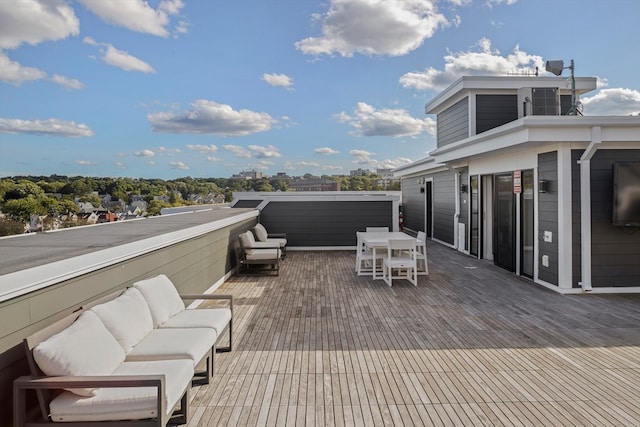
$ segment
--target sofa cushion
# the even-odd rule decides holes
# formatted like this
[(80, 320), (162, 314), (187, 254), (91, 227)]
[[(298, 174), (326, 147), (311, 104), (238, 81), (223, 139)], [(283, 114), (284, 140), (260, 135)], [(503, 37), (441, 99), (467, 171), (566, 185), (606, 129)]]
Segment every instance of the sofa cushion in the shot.
[[(49, 376), (76, 376), (99, 375), (111, 375), (125, 359), (125, 352), (117, 341), (94, 312), (88, 311), (81, 314), (75, 322), (65, 329), (38, 344), (33, 350), (34, 359), (42, 371)], [(92, 396), (96, 391), (91, 388), (83, 389), (69, 389), (73, 393), (82, 396)]]
[(264, 226), (262, 224), (258, 223), (254, 228), (254, 233), (255, 235), (257, 240), (262, 242), (266, 242), (268, 237), (268, 233)]
[(185, 306), (183, 301), (180, 297), (177, 290), (172, 282), (167, 276), (162, 274), (157, 276), (136, 282), (134, 285), (143, 295), (149, 307), (154, 327), (157, 327), (174, 315), (184, 310)]
[(191, 359), (194, 367), (207, 355), (208, 355), (217, 339), (217, 335), (215, 330), (211, 328), (202, 328), (180, 329), (166, 328), (168, 329), (155, 329), (149, 334), (126, 355), (126, 361), (162, 360), (181, 359)]
[(96, 313), (103, 323), (124, 349), (126, 354), (153, 329), (153, 323), (150, 311), (145, 299), (140, 291), (135, 288), (129, 288), (124, 293), (113, 300), (105, 303), (94, 306), (89, 310)]
[[(154, 418), (158, 417), (157, 410), (156, 389), (151, 387), (134, 387), (132, 388), (99, 388), (93, 397), (82, 397), (66, 392), (54, 398), (50, 404), (51, 419), (58, 422), (69, 421), (91, 421), (124, 420)], [(152, 361), (142, 362), (124, 362), (113, 372), (112, 376), (123, 375), (136, 375), (165, 374), (165, 401), (167, 416), (171, 413), (172, 409), (180, 399), (187, 388), (191, 386), (191, 382), (194, 372), (191, 360), (178, 360)]]
[(216, 332), (220, 336), (231, 320), (231, 310), (227, 308), (199, 308), (197, 309), (187, 309), (174, 316), (160, 326), (162, 328), (213, 328)]

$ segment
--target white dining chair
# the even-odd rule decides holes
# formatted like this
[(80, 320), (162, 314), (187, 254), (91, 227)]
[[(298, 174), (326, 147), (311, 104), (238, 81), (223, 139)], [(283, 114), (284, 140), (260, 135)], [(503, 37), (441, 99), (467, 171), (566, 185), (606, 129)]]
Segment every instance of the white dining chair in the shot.
[[(356, 254), (356, 264), (355, 269), (358, 275), (358, 276), (365, 275), (370, 275), (373, 273), (374, 263), (373, 251), (369, 248), (368, 249), (362, 240), (361, 232), (356, 232), (357, 239)], [(381, 251), (376, 251), (375, 263), (384, 258), (385, 254)]]
[(389, 227), (366, 227), (366, 232), (389, 232)]
[[(415, 286), (417, 286), (417, 270), (416, 247), (416, 241), (412, 239), (391, 239), (388, 244), (387, 255), (383, 260), (383, 279), (390, 287), (394, 278), (401, 279), (405, 279), (409, 281)], [(397, 273), (394, 275), (394, 270)]]
[(421, 275), (429, 275), (428, 267), (426, 245), (426, 233), (420, 230), (417, 235), (416, 246), (416, 254), (418, 274)]

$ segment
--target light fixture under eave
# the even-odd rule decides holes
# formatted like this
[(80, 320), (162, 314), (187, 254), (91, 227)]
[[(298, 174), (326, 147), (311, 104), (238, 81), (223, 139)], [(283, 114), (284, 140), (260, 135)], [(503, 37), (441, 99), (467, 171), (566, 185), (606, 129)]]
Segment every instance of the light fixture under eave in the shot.
[(571, 59), (570, 66), (564, 67), (564, 60), (547, 60), (545, 66), (545, 70), (552, 73), (557, 76), (560, 76), (565, 68), (569, 68), (571, 71), (571, 107), (567, 115), (577, 115), (578, 113), (576, 102), (576, 88), (574, 70), (575, 70), (574, 61), (575, 60)]

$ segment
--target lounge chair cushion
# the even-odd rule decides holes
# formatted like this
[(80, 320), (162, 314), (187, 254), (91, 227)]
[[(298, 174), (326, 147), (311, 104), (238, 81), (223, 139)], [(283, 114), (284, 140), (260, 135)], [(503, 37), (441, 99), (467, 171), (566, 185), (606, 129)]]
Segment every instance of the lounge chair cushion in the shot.
[(153, 330), (153, 323), (150, 311), (145, 299), (140, 291), (135, 288), (129, 288), (123, 294), (108, 302), (94, 306), (89, 310), (95, 312), (102, 321), (109, 331), (116, 339), (127, 353), (150, 332)]
[(191, 359), (194, 367), (211, 351), (213, 345), (216, 341), (217, 337), (216, 331), (211, 328), (176, 329), (168, 328), (166, 329), (155, 329), (131, 350), (126, 356), (127, 361), (161, 360), (182, 359)]
[[(51, 376), (111, 375), (125, 359), (125, 352), (119, 343), (107, 329), (97, 315), (91, 311), (86, 311), (80, 315), (76, 321), (64, 330), (40, 343), (33, 349), (33, 355), (36, 362), (44, 374)], [(80, 396), (93, 396), (96, 392), (94, 388), (68, 389), (73, 393)]]
[(249, 253), (245, 253), (247, 260), (257, 261), (262, 260), (268, 261), (272, 260), (276, 260), (280, 258), (281, 254), (280, 249), (254, 249)]
[(149, 307), (153, 323), (154, 328), (165, 322), (171, 317), (185, 309), (184, 301), (180, 298), (177, 290), (169, 278), (165, 275), (159, 275), (154, 277), (136, 282), (134, 285), (143, 295)]
[(213, 328), (219, 337), (231, 320), (231, 310), (227, 308), (219, 308), (201, 309), (187, 309), (174, 316), (160, 326), (162, 328)]
[(254, 252), (253, 248), (255, 244), (255, 240), (252, 233), (249, 231), (242, 233), (239, 236), (240, 241), (241, 245), (244, 249), (245, 255), (249, 255), (253, 253)]
[[(134, 388), (99, 388), (93, 397), (80, 397), (71, 393), (65, 392), (54, 398), (50, 404), (51, 419), (58, 422), (69, 421), (97, 421), (157, 418), (157, 404), (156, 389), (151, 387), (136, 387)], [(165, 361), (124, 362), (113, 372), (112, 376), (123, 375), (138, 375), (165, 374), (165, 399), (167, 414), (169, 416), (173, 408), (191, 382), (194, 373), (193, 365), (190, 360), (163, 360)]]
[(268, 237), (268, 233), (264, 226), (262, 224), (258, 223), (254, 228), (254, 232), (256, 237), (258, 241), (265, 242), (267, 242), (266, 241)]

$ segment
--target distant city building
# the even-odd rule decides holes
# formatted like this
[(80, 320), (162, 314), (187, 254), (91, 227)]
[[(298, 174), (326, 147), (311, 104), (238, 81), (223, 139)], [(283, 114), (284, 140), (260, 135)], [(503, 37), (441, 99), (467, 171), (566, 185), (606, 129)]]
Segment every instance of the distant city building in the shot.
[(389, 169), (391, 168), (387, 169), (378, 169), (376, 170), (376, 174), (380, 176), (383, 179), (393, 179), (393, 169)]
[(335, 182), (329, 179), (300, 179), (298, 180), (293, 180), (289, 185), (289, 190), (299, 192), (304, 191), (340, 191), (340, 182)]
[(243, 171), (238, 174), (231, 175), (231, 179), (243, 179), (247, 180), (254, 179), (260, 179), (264, 178), (264, 173), (261, 171), (251, 170), (253, 171)]
[(351, 170), (350, 172), (350, 176), (354, 177), (355, 176), (367, 176), (371, 174), (371, 172), (370, 170), (358, 168), (357, 170)]
[(276, 176), (272, 178), (286, 181), (290, 181), (293, 179), (290, 175), (289, 177), (286, 172), (277, 172)]

